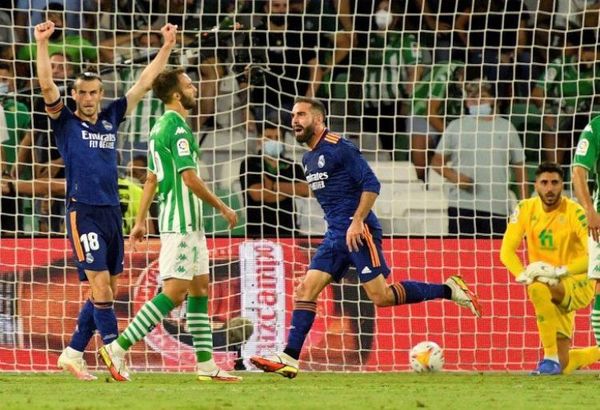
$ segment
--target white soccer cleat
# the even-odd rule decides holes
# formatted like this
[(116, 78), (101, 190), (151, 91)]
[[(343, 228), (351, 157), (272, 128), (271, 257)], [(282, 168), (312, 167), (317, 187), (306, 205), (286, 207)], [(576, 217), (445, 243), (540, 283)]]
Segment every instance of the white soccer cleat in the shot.
[(130, 381), (129, 372), (127, 365), (126, 360), (123, 354), (119, 354), (115, 352), (112, 348), (112, 343), (101, 347), (98, 351), (98, 355), (101, 360), (106, 366), (111, 374), (112, 378), (117, 381)]
[(276, 373), (291, 379), (297, 376), (299, 369), (299, 361), (284, 353), (280, 353), (275, 355), (266, 357), (254, 356), (250, 358), (251, 363), (258, 368), (266, 372), (271, 372)]
[(74, 375), (77, 379), (86, 381), (90, 381), (97, 380), (97, 377), (87, 371), (87, 364), (85, 360), (81, 357), (75, 358), (68, 356), (66, 350), (64, 350), (59, 357), (57, 364), (58, 367)]
[(197, 372), (197, 380), (202, 382), (207, 381), (235, 382), (242, 381), (242, 377), (236, 376), (229, 373), (217, 367), (210, 371), (205, 371), (198, 369)]
[(451, 299), (460, 306), (467, 307), (471, 310), (472, 313), (478, 317), (482, 317), (482, 311), (476, 294), (471, 291), (460, 275), (453, 275), (448, 278), (445, 283), (451, 290)]

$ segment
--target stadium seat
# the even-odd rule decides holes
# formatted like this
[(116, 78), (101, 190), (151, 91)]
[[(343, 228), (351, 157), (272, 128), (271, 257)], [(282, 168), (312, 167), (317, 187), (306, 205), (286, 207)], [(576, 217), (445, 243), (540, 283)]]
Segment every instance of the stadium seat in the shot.
[(416, 183), (420, 181), (417, 176), (416, 170), (411, 161), (378, 161), (370, 164), (378, 179), (382, 182), (407, 183), (412, 182)]
[(425, 184), (417, 176), (415, 166), (409, 161), (376, 161), (369, 163), (382, 185), (382, 189), (391, 189), (394, 195), (400, 195), (405, 192), (412, 191), (425, 191)]
[(412, 191), (404, 193), (401, 198), (391, 189), (383, 189), (375, 205), (375, 210), (381, 222), (385, 233), (396, 235), (444, 235), (448, 233), (447, 199), (442, 191)]
[(443, 191), (446, 182), (445, 178), (441, 176), (438, 172), (430, 168), (428, 170), (427, 183), (427, 187), (429, 191)]
[(301, 197), (294, 197), (296, 211), (298, 215), (298, 229), (301, 234), (312, 236), (312, 235), (321, 236), (326, 232), (327, 226), (322, 209), (315, 198), (311, 197), (307, 198)]

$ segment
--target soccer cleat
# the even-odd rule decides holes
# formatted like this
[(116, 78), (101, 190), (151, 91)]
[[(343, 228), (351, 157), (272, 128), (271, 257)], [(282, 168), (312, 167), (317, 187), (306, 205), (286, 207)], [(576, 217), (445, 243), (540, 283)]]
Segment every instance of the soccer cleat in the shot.
[(273, 356), (266, 357), (254, 356), (250, 358), (251, 363), (258, 368), (266, 372), (271, 372), (279, 374), (284, 377), (292, 379), (297, 376), (299, 368), (298, 360), (295, 359), (284, 353), (280, 353)]
[(232, 382), (237, 382), (242, 381), (242, 377), (236, 376), (229, 373), (219, 368), (217, 368), (212, 371), (208, 372), (197, 370), (197, 380), (202, 382), (209, 381)]
[(445, 283), (451, 290), (451, 300), (461, 306), (468, 307), (475, 316), (482, 317), (482, 311), (476, 294), (471, 291), (460, 275), (453, 275), (448, 278)]
[(127, 367), (125, 358), (114, 353), (112, 349), (110, 344), (102, 347), (98, 350), (98, 356), (106, 366), (111, 374), (112, 378), (116, 381), (130, 381), (128, 368)]
[(85, 360), (81, 357), (77, 358), (69, 357), (64, 350), (59, 357), (57, 364), (58, 367), (73, 374), (77, 379), (86, 381), (90, 381), (97, 380), (97, 377), (92, 374), (88, 372), (87, 367)]
[(558, 375), (562, 374), (562, 370), (560, 364), (554, 360), (548, 359), (542, 359), (539, 363), (537, 368), (529, 374), (536, 376), (545, 375)]

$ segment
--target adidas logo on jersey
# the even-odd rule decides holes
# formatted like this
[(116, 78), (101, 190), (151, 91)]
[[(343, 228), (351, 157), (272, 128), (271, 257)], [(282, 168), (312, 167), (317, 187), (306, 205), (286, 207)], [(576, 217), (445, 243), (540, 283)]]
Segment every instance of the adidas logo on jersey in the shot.
[(361, 274), (368, 274), (373, 272), (369, 269), (370, 268), (366, 266), (362, 269)]
[(185, 128), (181, 127), (177, 127), (175, 134), (175, 135), (186, 134), (186, 132)]

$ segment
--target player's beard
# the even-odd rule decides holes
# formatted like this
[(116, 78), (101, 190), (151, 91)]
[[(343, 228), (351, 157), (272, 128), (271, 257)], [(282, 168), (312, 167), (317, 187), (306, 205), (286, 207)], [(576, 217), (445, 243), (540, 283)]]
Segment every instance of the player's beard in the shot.
[(78, 111), (86, 117), (89, 118), (91, 118), (95, 116), (97, 112), (97, 106), (93, 106), (85, 107), (83, 105), (78, 107)]
[(180, 101), (183, 107), (187, 110), (191, 110), (195, 108), (197, 103), (195, 98), (182, 93), (182, 97)]
[(551, 208), (557, 205), (560, 200), (561, 196), (561, 195), (560, 191), (557, 195), (548, 196), (548, 194), (544, 195), (540, 195), (541, 198), (543, 202), (546, 207)]
[(303, 127), (303, 130), (301, 134), (296, 134), (295, 132), (295, 138), (297, 142), (301, 143), (305, 143), (309, 141), (312, 136), (314, 132), (314, 124), (313, 126), (312, 124), (305, 127)]

